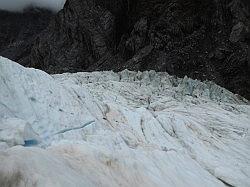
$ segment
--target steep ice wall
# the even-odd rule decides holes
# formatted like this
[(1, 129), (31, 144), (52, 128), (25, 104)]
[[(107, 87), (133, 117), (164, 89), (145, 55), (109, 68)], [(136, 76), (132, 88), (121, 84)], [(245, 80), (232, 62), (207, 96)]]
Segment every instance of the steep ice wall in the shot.
[(109, 72), (102, 72), (50, 75), (38, 70), (25, 68), (0, 56), (0, 186), (165, 186), (246, 186), (250, 186), (250, 107), (246, 100), (210, 82), (204, 83), (187, 78), (181, 79), (175, 78), (165, 73), (124, 71), (119, 73)]

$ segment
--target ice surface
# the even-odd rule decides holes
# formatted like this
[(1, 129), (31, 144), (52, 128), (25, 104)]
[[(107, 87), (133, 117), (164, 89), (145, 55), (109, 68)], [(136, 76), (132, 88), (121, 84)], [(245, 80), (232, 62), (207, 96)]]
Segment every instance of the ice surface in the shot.
[[(67, 74), (55, 75), (51, 76), (39, 70), (25, 68), (7, 59), (0, 57), (0, 182), (1, 186), (126, 186), (178, 186), (182, 187), (191, 186), (239, 186), (246, 187), (250, 186), (250, 106), (246, 100), (210, 82), (202, 82), (187, 78), (181, 79), (170, 76), (166, 73), (124, 71), (119, 73), (109, 72), (102, 72)], [(34, 141), (40, 144), (31, 145)], [(26, 142), (30, 147), (24, 147)]]
[(27, 141), (28, 142), (33, 142), (33, 144), (38, 144), (41, 140), (39, 136), (35, 133), (30, 124), (20, 119), (12, 118), (7, 118), (9, 119), (4, 119), (1, 121), (0, 122), (0, 142), (4, 142), (9, 146), (21, 145), (25, 145)]

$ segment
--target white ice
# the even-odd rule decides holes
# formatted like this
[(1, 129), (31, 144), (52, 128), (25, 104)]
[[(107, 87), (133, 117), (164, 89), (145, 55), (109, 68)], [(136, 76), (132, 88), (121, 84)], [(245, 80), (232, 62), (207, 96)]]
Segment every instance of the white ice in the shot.
[[(131, 186), (194, 187), (229, 186), (250, 187), (250, 107), (248, 101), (210, 82), (202, 82), (185, 77), (184, 79), (174, 78), (166, 73), (146, 72), (131, 72), (126, 70), (120, 73), (104, 72), (65, 74), (51, 76), (39, 70), (25, 68), (7, 59), (0, 57), (0, 186), (49, 186), (53, 187), (70, 186)], [(26, 147), (24, 142), (28, 140), (36, 140), (39, 144)]]

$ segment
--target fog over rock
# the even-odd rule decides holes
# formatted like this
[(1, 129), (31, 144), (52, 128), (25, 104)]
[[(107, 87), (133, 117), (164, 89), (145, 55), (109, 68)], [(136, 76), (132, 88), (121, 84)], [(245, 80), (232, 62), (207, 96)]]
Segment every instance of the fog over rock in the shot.
[(65, 2), (65, 0), (7, 0), (9, 1), (4, 0), (0, 0), (0, 8), (1, 10), (5, 10), (9, 11), (18, 12), (22, 11), (26, 8), (32, 6), (36, 7), (49, 9), (53, 11), (58, 11), (63, 8), (63, 6)]

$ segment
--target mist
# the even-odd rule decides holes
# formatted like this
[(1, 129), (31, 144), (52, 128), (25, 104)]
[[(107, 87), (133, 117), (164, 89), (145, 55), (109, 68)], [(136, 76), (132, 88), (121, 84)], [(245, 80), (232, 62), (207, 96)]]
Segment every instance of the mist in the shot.
[(15, 12), (20, 12), (24, 10), (25, 8), (30, 7), (34, 7), (45, 8), (56, 12), (62, 9), (64, 5), (66, 0), (0, 0), (0, 9), (3, 10)]

